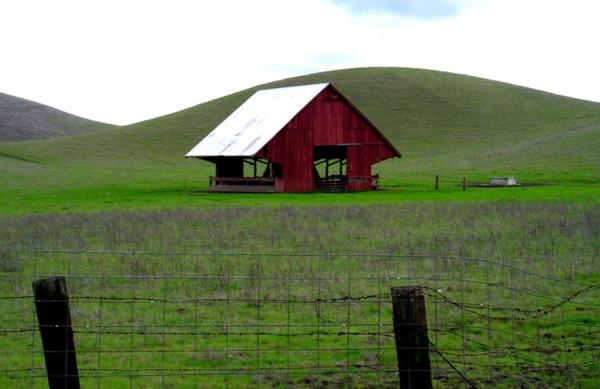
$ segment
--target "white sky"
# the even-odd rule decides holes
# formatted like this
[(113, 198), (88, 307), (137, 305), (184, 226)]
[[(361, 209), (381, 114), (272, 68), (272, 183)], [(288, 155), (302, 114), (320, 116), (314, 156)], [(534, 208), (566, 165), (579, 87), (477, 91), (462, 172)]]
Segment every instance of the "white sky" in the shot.
[(341, 68), (372, 66), (418, 67), (475, 75), (600, 102), (600, 0), (214, 0), (0, 0), (0, 91), (39, 102), (88, 118), (118, 124), (127, 124), (172, 112), (264, 82), (310, 73)]

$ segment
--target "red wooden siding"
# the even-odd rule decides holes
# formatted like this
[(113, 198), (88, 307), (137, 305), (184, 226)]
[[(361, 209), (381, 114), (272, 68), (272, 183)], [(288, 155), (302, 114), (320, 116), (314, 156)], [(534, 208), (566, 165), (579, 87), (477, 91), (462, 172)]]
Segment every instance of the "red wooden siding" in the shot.
[(279, 132), (257, 155), (280, 164), (283, 169), (284, 192), (306, 192), (314, 190), (313, 175), (313, 147), (325, 145), (348, 145), (347, 172), (350, 190), (370, 190), (371, 165), (391, 157), (399, 156), (396, 152), (371, 124), (352, 107), (344, 98), (339, 96), (332, 87), (327, 87), (318, 95)]

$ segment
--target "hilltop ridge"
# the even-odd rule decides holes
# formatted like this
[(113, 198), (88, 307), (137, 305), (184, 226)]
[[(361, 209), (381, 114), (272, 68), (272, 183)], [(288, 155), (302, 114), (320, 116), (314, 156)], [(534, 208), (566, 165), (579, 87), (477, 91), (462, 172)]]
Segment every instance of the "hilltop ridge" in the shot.
[(37, 139), (43, 139), (76, 134), (95, 130), (99, 128), (111, 125), (87, 119), (67, 113), (40, 103), (2, 93), (0, 93), (0, 141), (21, 141)]

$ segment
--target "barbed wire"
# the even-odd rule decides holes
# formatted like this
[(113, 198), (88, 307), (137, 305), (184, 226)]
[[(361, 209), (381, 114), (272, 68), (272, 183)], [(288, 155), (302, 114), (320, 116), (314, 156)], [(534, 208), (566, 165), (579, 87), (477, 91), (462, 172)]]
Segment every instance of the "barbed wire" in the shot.
[[(37, 255), (23, 273), (0, 276), (0, 282), (28, 281), (62, 274), (75, 285), (69, 298), (74, 314), (74, 324), (45, 326), (33, 321), (30, 326), (6, 326), (7, 321), (0, 319), (0, 336), (30, 339), (31, 366), (17, 368), (0, 363), (0, 373), (7, 375), (28, 375), (30, 380), (46, 378), (40, 357), (55, 352), (42, 349), (36, 333), (43, 328), (70, 328), (80, 341), (76, 353), (81, 355), (85, 364), (79, 368), (80, 377), (98, 379), (98, 387), (106, 378), (119, 377), (130, 380), (144, 377), (253, 376), (272, 374), (300, 376), (314, 374), (324, 379), (337, 375), (364, 377), (370, 373), (379, 374), (379, 382), (397, 382), (398, 367), (394, 363), (396, 350), (391, 315), (391, 294), (383, 290), (392, 284), (413, 282), (422, 288), (429, 314), (428, 331), (431, 337), (426, 347), (437, 362), (431, 367), (437, 387), (450, 387), (461, 384), (470, 388), (488, 385), (493, 386), (495, 381), (543, 383), (545, 387), (567, 387), (581, 379), (592, 379), (600, 362), (600, 322), (594, 319), (600, 311), (597, 295), (600, 285), (541, 274), (506, 263), (487, 259), (450, 256), (343, 253), (264, 253), (160, 252), (64, 250), (33, 250)], [(172, 256), (243, 257), (254, 265), (239, 271), (228, 260), (218, 269), (208, 268), (200, 275), (181, 268), (154, 269), (146, 274), (126, 274), (107, 268), (98, 273), (85, 274), (72, 269), (70, 259), (52, 269), (44, 256), (56, 254), (71, 256), (88, 255), (94, 262), (110, 255), (154, 256), (159, 260), (169, 260)], [(384, 259), (452, 260), (464, 264), (491, 266), (506, 270), (505, 279), (468, 276), (465, 269), (453, 276), (413, 275), (388, 271)], [(17, 284), (11, 284), (12, 295), (2, 292), (0, 303), (34, 317), (34, 303), (52, 302), (24, 292)], [(355, 273), (348, 266), (322, 273), (321, 259), (346, 257), (355, 259), (370, 258), (381, 266)], [(285, 266), (269, 272), (261, 268), (260, 258), (314, 258), (313, 268), (296, 270)], [(172, 366), (184, 355), (192, 362), (203, 357), (220, 362), (218, 366), (188, 368)], [(134, 360), (140, 354), (157, 356), (157, 366), (139, 367)], [(541, 280), (554, 288), (534, 288), (526, 282), (515, 283), (512, 277)], [(313, 290), (300, 296), (290, 288), (294, 283)], [(103, 367), (123, 358), (129, 359), (129, 366)], [(219, 293), (203, 296), (205, 284), (214, 281), (212, 288)], [(139, 291), (136, 285), (139, 280), (156, 282)], [(176, 281), (198, 281), (184, 290)], [(275, 352), (284, 356), (271, 361), (279, 366), (267, 365)], [(362, 282), (360, 292), (353, 293), (352, 284)], [(453, 291), (439, 286), (449, 282)], [(276, 287), (267, 293), (271, 281)], [(504, 292), (502, 299), (493, 297)], [(334, 355), (338, 363), (330, 363)], [(298, 355), (310, 355), (303, 360)]]
[(404, 254), (372, 252), (373, 253), (349, 252), (305, 252), (301, 253), (293, 252), (240, 252), (228, 251), (224, 252), (210, 251), (151, 251), (119, 250), (98, 250), (76, 249), (32, 249), (31, 253), (53, 253), (72, 254), (129, 255), (137, 256), (141, 255), (162, 256), (167, 259), (171, 256), (203, 256), (226, 257), (258, 257), (293, 258), (319, 257), (328, 258), (336, 257), (349, 258), (368, 258), (411, 259), (453, 260), (474, 263), (486, 264), (508, 269), (523, 274), (546, 280), (568, 284), (586, 286), (593, 286), (593, 284), (570, 280), (537, 273), (514, 265), (507, 260), (497, 261), (483, 258), (460, 256), (448, 256), (432, 254)]

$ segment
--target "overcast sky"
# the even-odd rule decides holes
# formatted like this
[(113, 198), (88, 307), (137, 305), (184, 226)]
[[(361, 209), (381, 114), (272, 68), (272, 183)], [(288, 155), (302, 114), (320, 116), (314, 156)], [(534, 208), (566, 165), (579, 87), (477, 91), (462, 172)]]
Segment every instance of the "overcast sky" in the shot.
[(88, 118), (118, 124), (127, 124), (172, 112), (261, 83), (287, 77), (341, 68), (372, 66), (391, 66), (436, 69), (484, 77), (600, 102), (600, 0), (222, 0), (0, 0), (0, 91), (46, 104)]

